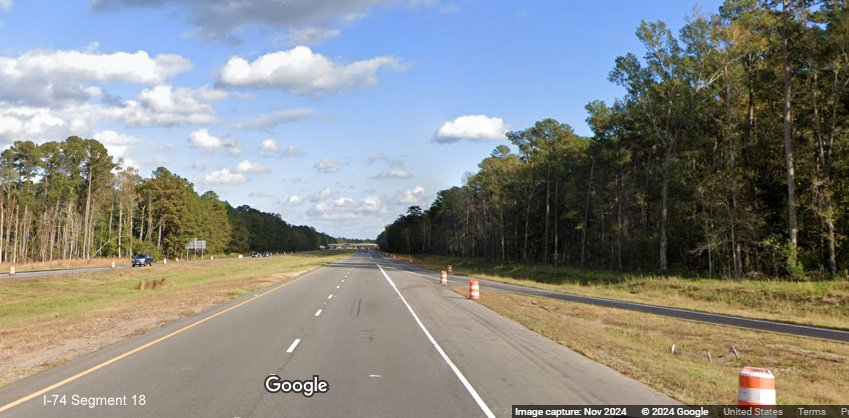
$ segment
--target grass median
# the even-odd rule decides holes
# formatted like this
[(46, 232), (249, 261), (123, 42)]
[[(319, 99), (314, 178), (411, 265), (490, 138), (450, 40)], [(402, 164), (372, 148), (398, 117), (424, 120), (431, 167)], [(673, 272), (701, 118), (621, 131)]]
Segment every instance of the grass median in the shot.
[[(188, 264), (171, 263), (167, 265), (93, 273), (0, 280), (0, 386), (126, 338), (144, 333), (152, 328), (198, 312), (329, 263), (345, 258), (350, 254), (333, 252), (290, 255), (256, 259), (226, 260)], [(138, 289), (142, 281), (163, 283), (155, 288)]]
[(416, 255), (413, 259), (418, 266), (441, 271), (450, 263), (455, 274), (567, 293), (606, 298), (744, 317), (849, 330), (849, 280), (812, 281), (795, 281), (760, 279), (733, 280), (729, 279), (689, 278), (670, 276), (661, 277), (646, 275), (558, 266), (505, 264), (499, 264), (477, 259)]
[[(506, 293), (483, 288), (478, 302), (544, 336), (687, 404), (736, 404), (739, 372), (743, 366), (763, 367), (771, 370), (776, 377), (778, 404), (800, 405), (849, 404), (849, 344), (706, 324), (648, 314)], [(468, 294), (468, 289), (458, 287), (451, 289), (464, 296)], [(674, 355), (671, 350), (673, 343), (677, 347)]]

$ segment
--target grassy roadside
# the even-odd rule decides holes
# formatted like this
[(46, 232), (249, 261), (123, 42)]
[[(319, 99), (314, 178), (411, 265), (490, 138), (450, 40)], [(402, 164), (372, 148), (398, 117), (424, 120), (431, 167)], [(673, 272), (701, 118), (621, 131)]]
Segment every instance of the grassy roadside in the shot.
[(469, 276), (555, 291), (710, 312), (740, 316), (744, 317), (842, 329), (849, 329), (849, 281), (807, 281), (799, 282), (776, 280), (742, 280), (669, 277), (659, 277), (565, 267), (531, 265), (495, 264), (480, 260), (455, 258), (439, 256), (415, 256), (415, 264), (435, 270), (443, 270), (447, 264), (452, 264), (454, 274)]
[[(166, 267), (127, 269), (86, 274), (0, 280), (0, 386), (131, 336), (142, 334), (152, 328), (195, 313), (334, 261), (347, 257), (348, 253), (335, 252), (292, 255), (235, 261), (188, 264), (170, 264)], [(149, 281), (165, 279), (165, 287), (152, 290), (136, 290), (138, 284), (143, 278)]]
[[(113, 261), (118, 266), (131, 266), (131, 256), (125, 257), (98, 257), (87, 259), (71, 259), (65, 260), (59, 259), (50, 261), (34, 262), (17, 262), (19, 263), (6, 262), (0, 263), (0, 274), (8, 273), (11, 266), (14, 266), (17, 272), (48, 270), (84, 268), (109, 267)], [(217, 260), (237, 258), (237, 254), (224, 255), (222, 254), (211, 254)], [(187, 261), (195, 261), (201, 258), (192, 254)], [(155, 263), (159, 264), (163, 261), (156, 258)], [(210, 255), (208, 254), (203, 258), (208, 260)], [(169, 262), (174, 262), (174, 259), (169, 259)], [(245, 256), (250, 257), (249, 253)]]
[[(776, 377), (778, 403), (783, 404), (849, 404), (849, 345), (840, 343), (693, 322), (640, 313), (506, 293), (483, 289), (479, 302), (501, 315), (512, 319), (550, 339), (688, 404), (736, 404), (739, 372), (744, 365), (769, 368)], [(466, 297), (468, 289), (457, 287), (452, 290)], [(670, 352), (671, 344), (676, 344), (677, 355)], [(739, 359), (731, 352), (731, 345), (738, 351)], [(713, 361), (708, 360), (708, 351)]]

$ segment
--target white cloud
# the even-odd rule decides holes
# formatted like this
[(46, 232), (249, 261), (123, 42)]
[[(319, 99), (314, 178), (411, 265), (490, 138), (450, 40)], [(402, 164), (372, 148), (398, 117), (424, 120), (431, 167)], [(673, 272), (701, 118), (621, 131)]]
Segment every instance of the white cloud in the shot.
[(408, 179), (413, 177), (413, 175), (405, 170), (397, 169), (386, 171), (387, 172), (382, 172), (372, 177), (374, 179)]
[(214, 150), (223, 146), (223, 141), (215, 136), (210, 135), (206, 128), (202, 128), (189, 134), (188, 139), (191, 146), (207, 150)]
[(423, 202), (425, 197), (425, 189), (421, 186), (417, 186), (412, 189), (409, 189), (403, 192), (399, 193), (396, 197), (396, 204), (417, 204)]
[(270, 138), (262, 141), (260, 147), (263, 157), (268, 158), (296, 157), (305, 155), (304, 153), (294, 145), (288, 145), (285, 149), (281, 149), (276, 140)]
[(7, 106), (0, 104), (0, 142), (10, 143), (16, 140), (27, 139), (35, 140), (60, 138), (81, 132), (89, 132), (90, 111), (83, 109), (76, 113), (64, 112), (58, 112), (45, 108)]
[(369, 166), (377, 162), (382, 161), (388, 164), (392, 168), (396, 168), (403, 167), (404, 163), (402, 159), (389, 157), (382, 153), (378, 152), (369, 155)]
[(358, 202), (353, 199), (346, 197), (340, 197), (335, 200), (317, 203), (307, 211), (307, 216), (314, 218), (337, 220), (342, 219), (356, 219), (371, 215), (387, 215), (389, 212), (383, 200), (377, 196), (367, 196)]
[(93, 135), (93, 138), (102, 143), (115, 162), (123, 159), (123, 166), (128, 167), (139, 167), (138, 163), (130, 157), (130, 150), (132, 150), (133, 146), (137, 146), (143, 143), (141, 139), (119, 133), (112, 130), (103, 130)]
[(314, 167), (318, 172), (327, 174), (339, 172), (341, 168), (342, 163), (336, 160), (325, 158), (319, 162), (315, 163)]
[(88, 82), (126, 82), (148, 84), (161, 84), (166, 78), (191, 69), (191, 62), (182, 56), (170, 54), (162, 54), (152, 58), (144, 50), (133, 53), (119, 52), (108, 54), (70, 50), (51, 51), (47, 50), (34, 50), (25, 53), (16, 58), (0, 57), (0, 79), (5, 80), (0, 86), (0, 98), (11, 104), (38, 106), (50, 106), (58, 104), (87, 101), (102, 94), (99, 88), (84, 85)]
[(318, 27), (305, 27), (307, 28), (290, 29), (288, 35), (288, 46), (305, 45), (315, 45), (319, 44), (325, 40), (338, 36), (341, 31), (337, 29)]
[(435, 136), (435, 141), (441, 143), (449, 143), (458, 141), (462, 139), (479, 140), (501, 140), (505, 139), (505, 134), (509, 128), (500, 117), (490, 117), (482, 115), (469, 115), (461, 116), (451, 121), (446, 122), (440, 127)]
[(243, 160), (238, 163), (235, 169), (235, 173), (250, 174), (265, 173), (269, 171), (268, 168), (258, 163), (254, 163), (247, 160)]
[(237, 87), (279, 88), (301, 94), (326, 93), (338, 93), (376, 84), (378, 68), (388, 67), (400, 70), (403, 66), (397, 58), (386, 56), (345, 64), (335, 62), (320, 54), (314, 53), (309, 47), (299, 46), (292, 49), (265, 54), (250, 63), (242, 57), (232, 56), (220, 71), (218, 79), (221, 84)]
[[(181, 114), (208, 113), (212, 113), (212, 106), (206, 103), (202, 103), (195, 97), (201, 95), (188, 88), (180, 88), (174, 89), (168, 85), (160, 85), (150, 89), (145, 89), (140, 92), (138, 96), (139, 102), (149, 109), (157, 113), (176, 113)], [(205, 91), (203, 95), (209, 96)]]
[(285, 122), (291, 122), (311, 117), (314, 113), (313, 109), (303, 108), (298, 109), (287, 109), (278, 111), (249, 120), (245, 122), (237, 123), (234, 128), (248, 130), (266, 130)]
[(214, 171), (203, 176), (199, 183), (209, 186), (210, 185), (232, 185), (245, 183), (247, 179), (243, 174), (230, 172), (232, 171), (226, 168), (216, 171)]
[(1, 8), (6, 11), (10, 11), (12, 9), (13, 5), (13, 0), (0, 0), (0, 8)]
[(207, 128), (201, 128), (201, 129), (191, 132), (187, 139), (189, 143), (192, 147), (201, 149), (208, 152), (213, 152), (219, 149), (226, 149), (231, 155), (239, 155), (242, 151), (240, 142), (231, 137), (220, 138), (212, 135), (208, 132)]
[(280, 198), (280, 203), (285, 206), (298, 206), (302, 203), (302, 199), (298, 196), (297, 195), (287, 196), (285, 195)]
[(280, 149), (277, 143), (274, 139), (265, 139), (261, 144), (261, 148), (262, 150), (271, 151), (280, 151)]
[(294, 145), (288, 145), (286, 149), (283, 151), (282, 155), (291, 157), (300, 156), (304, 155), (304, 153)]
[(325, 188), (320, 191), (313, 194), (310, 198), (311, 201), (316, 202), (330, 198), (333, 194), (332, 190), (329, 188)]

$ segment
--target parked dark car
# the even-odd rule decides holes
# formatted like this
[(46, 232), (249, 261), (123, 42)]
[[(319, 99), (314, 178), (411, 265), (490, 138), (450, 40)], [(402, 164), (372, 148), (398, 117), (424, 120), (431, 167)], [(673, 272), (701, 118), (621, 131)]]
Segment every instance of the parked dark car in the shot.
[(261, 255), (257, 252), (253, 252), (252, 254), (252, 258), (257, 258)]
[(141, 266), (152, 266), (153, 258), (150, 254), (140, 253), (134, 256), (132, 260), (132, 267)]
[(270, 252), (266, 251), (265, 250), (262, 254), (263, 257), (268, 257), (270, 256)]

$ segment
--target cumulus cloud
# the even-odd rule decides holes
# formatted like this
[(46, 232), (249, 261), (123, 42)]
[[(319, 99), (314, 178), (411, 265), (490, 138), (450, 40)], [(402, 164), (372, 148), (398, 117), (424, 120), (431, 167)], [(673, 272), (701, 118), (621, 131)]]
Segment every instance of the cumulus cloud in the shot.
[(231, 155), (239, 155), (242, 151), (240, 142), (231, 137), (220, 138), (216, 136), (211, 135), (206, 128), (201, 128), (201, 129), (191, 132), (187, 139), (189, 143), (192, 147), (201, 149), (208, 152), (213, 152), (220, 149), (226, 149)]
[(368, 196), (358, 201), (347, 197), (340, 197), (336, 199), (317, 203), (306, 212), (308, 216), (314, 218), (338, 220), (343, 219), (357, 219), (369, 215), (387, 215), (389, 212), (385, 203), (379, 196)]
[(299, 196), (295, 195), (290, 196), (284, 195), (280, 197), (280, 203), (285, 206), (298, 206), (302, 203), (302, 199)]
[(203, 176), (199, 182), (200, 183), (208, 186), (213, 185), (233, 185), (246, 183), (247, 179), (243, 174), (231, 172), (229, 169), (225, 168), (220, 170), (214, 171)]
[(24, 53), (16, 58), (0, 57), (0, 76), (4, 81), (0, 86), (0, 97), (5, 102), (18, 105), (43, 106), (51, 106), (76, 102), (85, 102), (102, 94), (100, 88), (84, 85), (93, 82), (126, 82), (146, 84), (161, 84), (166, 78), (188, 70), (192, 67), (191, 62), (182, 56), (171, 54), (161, 54), (151, 58), (145, 50), (133, 53), (119, 52), (108, 54), (70, 50), (35, 50)]
[(284, 149), (282, 149), (276, 140), (269, 138), (262, 141), (260, 148), (263, 157), (268, 158), (296, 157), (305, 155), (304, 153), (294, 145), (289, 145)]
[(461, 116), (451, 121), (445, 122), (436, 133), (434, 138), (437, 143), (447, 143), (456, 142), (462, 139), (477, 140), (501, 140), (505, 138), (505, 133), (510, 129), (500, 117), (490, 117), (482, 115), (469, 115)]
[(329, 188), (325, 188), (320, 191), (313, 194), (310, 198), (311, 201), (316, 202), (328, 199), (333, 196), (333, 191)]
[(277, 143), (274, 139), (265, 139), (261, 144), (261, 149), (267, 151), (277, 152), (281, 150), (280, 149)]
[(383, 56), (347, 64), (335, 62), (324, 56), (313, 52), (309, 47), (299, 46), (292, 49), (265, 54), (252, 62), (238, 56), (231, 57), (219, 73), (218, 82), (223, 85), (235, 87), (278, 88), (300, 94), (339, 93), (377, 84), (377, 72), (382, 66), (401, 70), (403, 66), (398, 58)]
[(0, 0), (0, 8), (1, 8), (6, 11), (10, 11), (12, 9), (13, 5), (13, 0)]
[(123, 166), (128, 167), (139, 167), (138, 163), (133, 160), (130, 156), (133, 146), (137, 146), (143, 143), (141, 139), (127, 135), (111, 130), (103, 130), (93, 135), (93, 138), (102, 143), (115, 162), (123, 161)]
[(235, 173), (247, 174), (267, 173), (269, 169), (261, 164), (252, 162), (248, 160), (243, 160), (238, 163), (235, 169)]
[(382, 172), (370, 178), (373, 179), (408, 179), (413, 177), (412, 174), (404, 170), (398, 169)]
[(221, 94), (219, 90), (213, 90), (206, 88), (195, 90), (188, 88), (181, 87), (176, 89), (169, 85), (159, 85), (153, 88), (142, 90), (138, 96), (138, 101), (148, 108), (158, 113), (177, 113), (181, 114), (204, 113), (212, 113), (212, 106), (207, 103), (203, 103), (197, 99), (214, 100), (221, 100), (227, 97), (226, 93)]
[(417, 186), (412, 189), (409, 189), (400, 193), (396, 197), (396, 204), (416, 204), (420, 203), (424, 201), (425, 195), (425, 189), (421, 186)]
[(287, 109), (278, 111), (268, 114), (243, 122), (237, 123), (234, 128), (248, 130), (267, 130), (282, 123), (295, 121), (311, 117), (314, 113), (313, 109), (303, 108), (298, 109)]
[(342, 164), (341, 162), (327, 158), (326, 158), (314, 164), (314, 167), (318, 172), (328, 174), (335, 173), (340, 171)]

